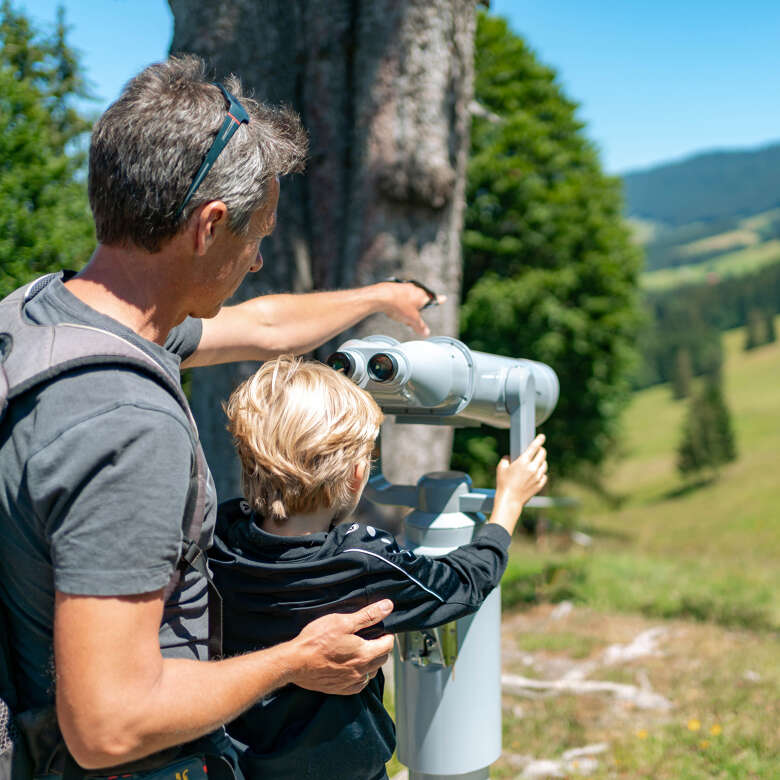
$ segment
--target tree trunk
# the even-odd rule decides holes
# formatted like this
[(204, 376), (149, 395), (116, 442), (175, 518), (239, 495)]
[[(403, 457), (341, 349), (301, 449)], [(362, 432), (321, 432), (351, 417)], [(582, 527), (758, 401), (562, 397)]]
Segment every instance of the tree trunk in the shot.
[[(448, 296), (447, 304), (425, 312), (433, 335), (456, 335), (461, 273), (460, 231), (462, 226), (469, 131), (468, 108), (472, 94), (475, 17), (474, 0), (269, 0), (169, 0), (175, 20), (171, 52), (196, 52), (212, 65), (218, 77), (232, 71), (262, 100), (293, 105), (310, 134), (311, 148), (307, 173), (283, 182), (276, 233), (263, 244), (264, 271), (248, 277), (236, 297), (240, 300), (271, 291), (304, 291), (366, 285), (390, 276), (411, 277)], [(225, 498), (238, 492), (237, 472), (219, 403), (254, 365), (237, 365), (197, 370), (193, 382), (193, 406), (220, 494)], [(387, 425), (382, 437), (385, 471), (394, 481), (414, 481), (424, 472), (448, 467), (452, 431), (435, 427)], [(406, 341), (413, 337), (408, 329), (377, 315), (320, 350), (323, 357), (348, 337), (384, 333)]]

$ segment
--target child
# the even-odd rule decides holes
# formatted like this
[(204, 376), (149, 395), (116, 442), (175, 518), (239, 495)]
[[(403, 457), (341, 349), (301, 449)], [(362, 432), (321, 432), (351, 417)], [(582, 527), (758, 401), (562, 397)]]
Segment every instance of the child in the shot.
[[(371, 454), (383, 415), (372, 398), (344, 376), (324, 365), (283, 356), (266, 364), (234, 392), (225, 407), (242, 466), (243, 498), (221, 505), (215, 543), (209, 559), (224, 600), (224, 647), (227, 655), (250, 651), (291, 639), (310, 621), (325, 614), (353, 611), (386, 597), (394, 601), (394, 610), (383, 622), (384, 631), (395, 632), (433, 627), (475, 612), (500, 579), (506, 565), (510, 537), (525, 502), (545, 485), (547, 465), (542, 435), (512, 464), (506, 458), (498, 465), (496, 495), (491, 520), (476, 531), (473, 541), (436, 560), (402, 551), (388, 533), (356, 523), (338, 525), (355, 509), (369, 475)], [(395, 746), (394, 726), (382, 703), (384, 681), (381, 670), (360, 693), (349, 696), (328, 695), (289, 685), (258, 702), (227, 728), (242, 750), (242, 768), (248, 780), (271, 777), (275, 780), (381, 780)]]

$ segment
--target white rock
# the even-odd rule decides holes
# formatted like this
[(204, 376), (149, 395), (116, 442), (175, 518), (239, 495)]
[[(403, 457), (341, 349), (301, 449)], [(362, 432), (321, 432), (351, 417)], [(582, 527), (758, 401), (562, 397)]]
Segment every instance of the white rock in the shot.
[(569, 773), (584, 774), (590, 774), (598, 769), (598, 762), (595, 758), (589, 757), (585, 757), (583, 758), (574, 760), (567, 763), (567, 768)]
[(540, 780), (543, 778), (559, 778), (566, 777), (567, 773), (561, 761), (545, 760), (535, 760), (526, 766), (521, 775), (521, 777), (527, 780)]
[(582, 532), (578, 531), (571, 532), (571, 538), (573, 542), (582, 546), (590, 546), (593, 541), (592, 537)]
[(602, 663), (609, 664), (624, 663), (644, 656), (657, 654), (657, 644), (659, 639), (667, 634), (667, 629), (659, 626), (647, 630), (641, 633), (630, 643), (626, 645), (616, 644), (608, 646), (602, 654)]
[(573, 604), (569, 601), (562, 601), (553, 610), (550, 615), (550, 619), (555, 620), (561, 619), (569, 615), (573, 609)]
[(585, 756), (591, 756), (600, 754), (608, 750), (608, 743), (601, 742), (579, 748), (574, 748), (566, 751), (562, 754), (562, 758), (567, 761)]
[(517, 675), (503, 674), (501, 678), (502, 688), (505, 692), (512, 694), (533, 697), (536, 692), (543, 691), (560, 694), (588, 694), (609, 693), (614, 695), (620, 700), (628, 702), (641, 709), (652, 709), (667, 710), (672, 707), (672, 703), (661, 695), (648, 690), (641, 690), (637, 686), (604, 681), (580, 680), (569, 680), (565, 679), (549, 681), (526, 678)]

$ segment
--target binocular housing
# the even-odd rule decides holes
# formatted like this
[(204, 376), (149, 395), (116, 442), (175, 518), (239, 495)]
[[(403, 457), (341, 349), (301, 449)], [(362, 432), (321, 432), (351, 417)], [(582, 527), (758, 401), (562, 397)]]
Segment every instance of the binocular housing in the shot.
[(398, 423), (444, 424), (462, 427), (484, 424), (500, 428), (523, 428), (521, 445), (527, 446), (533, 436), (533, 429), (549, 417), (558, 402), (560, 382), (552, 368), (537, 361), (499, 356), (472, 350), (459, 340), (447, 337), (438, 337), (401, 343), (391, 337), (378, 335), (347, 341), (326, 360), (329, 366), (343, 373), (371, 394), (385, 414), (395, 415)]
[[(501, 754), (501, 714), (500, 591), (496, 587), (477, 612), (437, 628), (401, 633), (395, 648), (395, 677), (399, 759), (409, 767), (409, 780), (456, 778), (488, 780), (490, 764)], [(509, 358), (471, 350), (457, 339), (442, 337), (404, 342), (378, 335), (344, 342), (326, 362), (370, 393), (385, 414), (394, 416), (399, 423), (469, 426), (484, 424), (510, 430), (510, 455), (513, 460), (523, 452), (535, 435), (535, 427), (551, 416), (559, 397), (559, 380), (550, 366), (531, 360)], [(402, 546), (419, 555), (439, 556), (473, 540), (476, 528), (484, 521), (483, 513), (492, 507), (494, 490), (471, 489), (471, 480), (465, 473), (445, 471), (426, 474), (414, 485), (392, 485), (384, 476), (377, 458), (365, 494), (373, 502), (412, 508), (404, 517)]]

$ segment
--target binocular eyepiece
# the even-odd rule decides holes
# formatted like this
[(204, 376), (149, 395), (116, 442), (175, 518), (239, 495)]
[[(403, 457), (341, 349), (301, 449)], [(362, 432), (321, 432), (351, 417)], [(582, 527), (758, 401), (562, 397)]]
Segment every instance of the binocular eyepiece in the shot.
[(530, 360), (510, 358), (471, 350), (463, 343), (453, 338), (439, 337), (401, 343), (387, 336), (372, 336), (365, 339), (349, 340), (327, 359), (328, 365), (344, 374), (372, 395), (385, 414), (395, 415), (397, 422), (467, 426), (482, 424), (513, 430), (511, 453), (530, 444), (536, 426), (548, 418), (556, 406), (559, 395), (559, 384), (555, 371), (545, 364)]
[[(391, 355), (379, 351), (368, 359), (366, 369), (369, 379), (375, 382), (386, 382), (392, 380), (398, 374), (398, 365)], [(329, 366), (351, 378), (354, 378), (356, 365), (354, 359), (349, 352), (338, 351), (329, 356), (326, 362)]]

